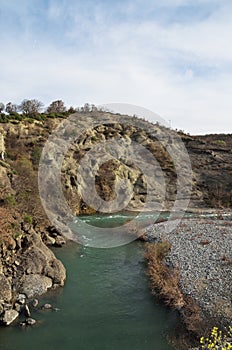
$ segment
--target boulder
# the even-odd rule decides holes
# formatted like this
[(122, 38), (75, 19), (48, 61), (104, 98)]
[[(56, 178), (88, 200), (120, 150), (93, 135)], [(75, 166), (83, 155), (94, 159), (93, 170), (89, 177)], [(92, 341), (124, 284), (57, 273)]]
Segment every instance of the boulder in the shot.
[(18, 318), (19, 314), (16, 310), (10, 309), (12, 310), (6, 310), (3, 316), (2, 321), (4, 325), (8, 326), (12, 323)]
[(46, 245), (51, 246), (55, 245), (56, 241), (56, 239), (55, 238), (50, 236), (51, 235), (46, 235)]
[[(27, 277), (28, 276), (37, 275), (41, 275), (41, 281), (44, 281), (50, 285), (50, 280), (52, 280), (52, 284), (57, 284), (63, 286), (65, 282), (66, 276), (66, 272), (64, 267), (62, 263), (57, 259), (53, 253), (42, 241), (41, 237), (34, 232), (28, 238), (28, 242), (26, 247), (24, 251), (20, 257), (21, 262), (20, 266), (22, 271), (28, 273), (26, 276), (22, 275), (22, 280), (26, 279), (27, 281), (31, 279), (31, 277)], [(24, 288), (25, 286), (24, 280), (23, 282)], [(49, 280), (45, 279), (49, 277)], [(35, 278), (38, 280), (38, 277)]]
[(60, 261), (56, 259), (55, 261), (54, 259), (52, 265), (47, 265), (44, 269), (44, 274), (48, 277), (52, 279), (54, 285), (56, 285), (63, 286), (66, 278), (66, 271), (63, 265)]
[(52, 279), (48, 277), (37, 274), (32, 274), (28, 275), (25, 275), (23, 279), (22, 278), (22, 283), (20, 289), (22, 293), (26, 294), (28, 298), (32, 298), (38, 295), (41, 295), (47, 292), (48, 289), (52, 287)]

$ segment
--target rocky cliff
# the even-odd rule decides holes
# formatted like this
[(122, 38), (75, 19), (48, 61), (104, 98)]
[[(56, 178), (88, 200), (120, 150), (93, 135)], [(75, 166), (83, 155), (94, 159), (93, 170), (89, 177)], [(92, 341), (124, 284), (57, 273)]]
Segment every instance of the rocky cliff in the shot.
[(37, 176), (36, 163), (32, 159), (33, 147), (27, 145), (30, 140), (36, 140), (36, 144), (40, 142), (38, 129), (38, 125), (9, 124), (5, 124), (3, 128), (0, 124), (0, 132), (2, 136), (2, 149), (7, 158), (0, 161), (0, 274), (0, 320), (4, 324), (8, 325), (17, 318), (22, 307), (22, 299), (19, 303), (19, 298), (23, 298), (23, 304), (27, 298), (28, 300), (44, 293), (49, 289), (64, 285), (66, 277), (66, 271), (62, 264), (48, 247), (48, 245), (62, 245), (64, 240), (49, 224), (42, 210), (39, 199), (37, 187)]

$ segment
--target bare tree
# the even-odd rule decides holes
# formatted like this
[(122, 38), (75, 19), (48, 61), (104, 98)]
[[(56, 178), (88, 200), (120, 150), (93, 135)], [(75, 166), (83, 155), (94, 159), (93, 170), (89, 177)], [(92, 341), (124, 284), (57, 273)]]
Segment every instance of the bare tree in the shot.
[(5, 109), (7, 113), (12, 114), (17, 112), (18, 108), (18, 107), (17, 105), (10, 102), (9, 101), (6, 105)]
[(66, 108), (63, 101), (61, 100), (56, 100), (58, 101), (53, 101), (49, 106), (47, 109), (47, 113), (64, 113), (66, 110)]
[(90, 112), (91, 111), (91, 107), (89, 103), (85, 103), (84, 108), (83, 106), (83, 111), (86, 112)]
[(76, 110), (73, 106), (70, 106), (68, 110), (68, 113), (71, 114), (77, 112), (77, 108)]
[(2, 113), (3, 112), (5, 107), (3, 103), (1, 101), (0, 104), (0, 113)]
[(41, 110), (42, 106), (43, 108), (43, 103), (40, 101), (36, 99), (34, 99), (28, 100), (26, 99), (22, 101), (19, 107), (19, 108), (22, 112), (24, 114), (28, 116), (34, 116), (38, 114)]

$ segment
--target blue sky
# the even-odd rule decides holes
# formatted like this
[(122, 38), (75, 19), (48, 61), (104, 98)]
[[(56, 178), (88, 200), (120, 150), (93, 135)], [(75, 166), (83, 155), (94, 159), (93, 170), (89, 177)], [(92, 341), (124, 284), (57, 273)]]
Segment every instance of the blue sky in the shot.
[(39, 98), (46, 105), (55, 99), (62, 98), (67, 105), (79, 106), (87, 102), (98, 104), (117, 102), (136, 104), (152, 110), (171, 122), (173, 127), (192, 133), (232, 132), (232, 43), (232, 2), (228, 0), (90, 0), (0, 0), (0, 41), (1, 45), (0, 66), (0, 101), (6, 103), (10, 101), (18, 103), (25, 98)]

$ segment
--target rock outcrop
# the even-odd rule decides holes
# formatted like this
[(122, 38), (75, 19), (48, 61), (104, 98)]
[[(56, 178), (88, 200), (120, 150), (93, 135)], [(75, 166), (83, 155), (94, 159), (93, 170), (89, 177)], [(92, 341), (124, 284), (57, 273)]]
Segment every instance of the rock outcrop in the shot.
[[(64, 195), (74, 215), (93, 213), (97, 211), (104, 211), (104, 202), (110, 210), (114, 211), (114, 200), (117, 198), (122, 210), (172, 209), (179, 190), (179, 200), (184, 200), (191, 194), (190, 206), (195, 208), (204, 207), (232, 207), (232, 135), (189, 136), (182, 133), (177, 137), (175, 132), (157, 124), (152, 124), (136, 118), (97, 111), (94, 116), (97, 122), (89, 123), (93, 118), (92, 113), (76, 113), (70, 125), (66, 123), (63, 132), (63, 140), (53, 144), (46, 160), (51, 165), (61, 156), (63, 147), (72, 139), (61, 165), (61, 178)], [(61, 246), (66, 242), (59, 232), (52, 226), (44, 212), (41, 204), (38, 187), (38, 170), (41, 152), (50, 134), (64, 119), (47, 119), (40, 121), (12, 121), (0, 125), (0, 301), (0, 314), (5, 325), (15, 318), (21, 305), (17, 301), (17, 295), (22, 292), (28, 299), (44, 293), (50, 288), (64, 285), (65, 277), (65, 269), (62, 264), (46, 246)], [(182, 141), (185, 146), (192, 165), (191, 177), (181, 154)], [(98, 201), (90, 203), (82, 196), (86, 191), (89, 198), (94, 199), (93, 191), (98, 194)], [(178, 166), (182, 171), (181, 189), (178, 189)], [(63, 204), (58, 201), (54, 203), (63, 216)], [(82, 132), (75, 138), (75, 124)], [(136, 157), (132, 158), (134, 145), (138, 145)], [(53, 180), (48, 166), (46, 177)], [(146, 164), (151, 165), (153, 170), (146, 169)], [(174, 159), (179, 154), (177, 165)], [(92, 189), (86, 179), (93, 184)], [(52, 183), (47, 182), (48, 190)], [(143, 171), (147, 172), (147, 180)], [(116, 141), (117, 145), (111, 144)], [(190, 194), (189, 185), (192, 189)]]
[[(177, 133), (158, 124), (152, 124), (137, 118), (100, 112), (95, 112), (93, 117), (100, 122), (94, 124), (89, 128), (91, 117), (93, 120), (91, 113), (76, 113), (71, 125), (67, 124), (61, 119), (48, 119), (42, 122), (41, 121), (0, 124), (0, 132), (5, 138), (7, 164), (13, 167), (10, 174), (9, 168), (0, 166), (0, 174), (5, 190), (10, 188), (9, 180), (17, 196), (25, 169), (32, 182), (37, 180), (36, 176), (31, 176), (30, 161), (34, 170), (37, 170), (41, 151), (50, 133), (62, 122), (64, 127), (63, 135), (64, 141), (54, 144), (54, 149), (50, 149), (47, 161), (52, 164), (55, 156), (59, 158), (59, 152), (72, 137), (75, 141), (71, 143), (62, 165), (62, 184), (65, 197), (75, 214), (92, 213), (101, 208), (102, 203), (96, 203), (95, 209), (82, 198), (87, 186), (86, 178), (94, 180), (96, 192), (103, 201), (107, 201), (109, 207), (111, 201), (115, 200), (118, 187), (124, 194), (124, 198), (130, 198), (129, 202), (122, 203), (121, 208), (129, 210), (142, 210), (147, 200), (148, 186), (143, 170), (142, 156), (136, 161), (130, 158), (130, 151), (136, 143), (151, 154), (154, 172), (150, 177), (151, 186), (155, 188), (150, 199), (153, 206), (165, 209), (171, 209), (177, 197), (178, 175), (178, 166), (182, 168), (182, 180), (181, 200), (190, 194), (184, 192), (183, 187), (192, 186), (190, 207), (231, 207), (232, 203), (232, 144), (232, 135), (218, 135), (192, 136), (180, 133), (177, 137)], [(116, 140), (117, 148), (111, 145), (107, 161), (100, 157), (101, 152), (98, 148), (98, 157), (94, 158), (93, 149), (102, 144), (111, 142)], [(192, 166), (192, 179), (189, 175), (185, 163), (174, 158), (181, 153), (181, 139), (185, 146)], [(71, 136), (79, 130), (84, 130), (76, 139)], [(78, 165), (82, 162), (82, 174)], [(23, 203), (23, 197), (19, 196), (19, 202)], [(62, 215), (62, 204), (58, 203), (60, 210)], [(33, 182), (33, 189), (38, 185)], [(117, 146), (121, 141), (121, 147)], [(84, 161), (87, 167), (83, 166)]]

